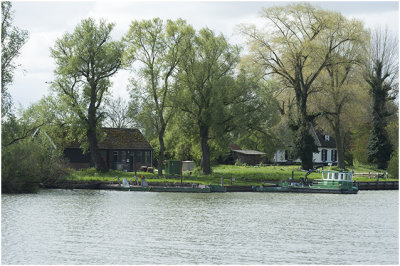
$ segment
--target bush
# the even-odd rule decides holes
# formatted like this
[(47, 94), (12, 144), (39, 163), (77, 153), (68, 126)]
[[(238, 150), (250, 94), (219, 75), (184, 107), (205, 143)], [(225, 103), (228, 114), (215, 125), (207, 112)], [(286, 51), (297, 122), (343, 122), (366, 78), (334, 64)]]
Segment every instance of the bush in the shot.
[(344, 152), (344, 157), (345, 165), (346, 167), (353, 166), (354, 158), (353, 154), (352, 153), (347, 151), (348, 152)]
[(395, 178), (398, 179), (399, 177), (399, 157), (398, 150), (395, 150), (392, 155), (391, 158), (388, 163), (387, 171), (389, 174), (391, 178)]
[(60, 152), (53, 149), (49, 149), (37, 140), (28, 139), (26, 140), (22, 140), (11, 145), (2, 147), (2, 193), (33, 193), (38, 191), (40, 183), (45, 186), (58, 181), (67, 175), (67, 171), (66, 164)]

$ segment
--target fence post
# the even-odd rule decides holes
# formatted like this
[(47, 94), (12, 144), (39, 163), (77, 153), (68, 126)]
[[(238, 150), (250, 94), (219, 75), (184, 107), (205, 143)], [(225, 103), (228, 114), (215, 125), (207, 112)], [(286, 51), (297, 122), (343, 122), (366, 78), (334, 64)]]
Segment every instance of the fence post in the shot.
[(182, 187), (183, 181), (183, 163), (184, 162), (180, 161), (180, 183)]

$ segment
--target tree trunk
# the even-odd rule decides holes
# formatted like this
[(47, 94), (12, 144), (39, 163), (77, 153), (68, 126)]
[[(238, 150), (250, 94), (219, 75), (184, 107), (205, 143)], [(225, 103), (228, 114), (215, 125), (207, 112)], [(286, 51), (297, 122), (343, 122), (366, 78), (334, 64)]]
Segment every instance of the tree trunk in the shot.
[(158, 176), (162, 176), (163, 165), (164, 157), (165, 146), (163, 137), (164, 137), (165, 130), (165, 126), (160, 130), (159, 135), (159, 140), (160, 148), (159, 152), (158, 167)]
[(203, 171), (203, 173), (207, 175), (210, 174), (211, 174), (210, 157), (210, 150), (209, 146), (208, 141), (209, 128), (205, 126), (200, 125), (200, 134), (201, 140), (202, 156), (201, 167)]
[(89, 106), (88, 113), (88, 128), (86, 133), (89, 144), (89, 148), (92, 162), (95, 164), (96, 169), (102, 172), (104, 172), (108, 171), (108, 168), (98, 149), (98, 142), (96, 132), (96, 109), (95, 107), (96, 97), (94, 93), (95, 89), (92, 88), (92, 100)]
[(300, 157), (301, 161), (302, 169), (306, 170), (313, 169), (313, 152), (318, 151), (313, 138), (309, 133), (310, 127), (310, 122), (307, 113), (307, 101), (308, 95), (307, 93), (308, 89), (303, 86), (298, 85), (300, 86), (296, 88), (296, 98), (298, 109), (299, 122), (298, 129), (296, 133), (295, 153)]
[(304, 124), (300, 125), (300, 126), (297, 132), (296, 145), (296, 152), (299, 156), (301, 160), (302, 169), (306, 170), (313, 169), (313, 152), (315, 151), (316, 147), (315, 143), (314, 142), (314, 138), (310, 135), (309, 131), (310, 127), (309, 123), (305, 123), (305, 126)]
[(95, 127), (93, 128), (89, 128), (87, 131), (87, 136), (89, 144), (89, 148), (92, 162), (94, 162), (96, 169), (102, 172), (106, 172), (108, 169), (103, 158), (102, 158), (100, 153), (98, 149), (96, 132), (96, 128)]
[(334, 132), (335, 136), (337, 151), (337, 167), (341, 169), (343, 169), (345, 168), (344, 155), (344, 143), (341, 132), (340, 131), (340, 125), (339, 121), (336, 121), (334, 128)]

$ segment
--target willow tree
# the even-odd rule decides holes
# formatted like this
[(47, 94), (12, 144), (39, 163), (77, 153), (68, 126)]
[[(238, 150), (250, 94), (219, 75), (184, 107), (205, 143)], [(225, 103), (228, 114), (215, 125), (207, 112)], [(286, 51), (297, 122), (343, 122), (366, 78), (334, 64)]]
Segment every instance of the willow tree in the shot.
[(233, 72), (239, 60), (239, 48), (229, 44), (223, 35), (216, 36), (212, 30), (206, 29), (201, 29), (196, 35), (192, 42), (192, 46), (190, 51), (180, 65), (179, 85), (182, 89), (177, 100), (180, 109), (186, 113), (193, 122), (200, 144), (202, 152), (201, 167), (204, 174), (211, 174), (210, 153), (210, 145), (209, 141), (213, 133), (215, 136), (222, 135), (227, 129), (223, 127), (234, 118), (229, 114), (229, 110), (235, 102), (243, 93), (242, 88), (236, 86)]
[(14, 72), (17, 66), (15, 63), (15, 59), (19, 56), (21, 48), (26, 42), (28, 38), (28, 33), (26, 30), (22, 30), (12, 25), (13, 19), (12, 3), (8, 1), (2, 1), (1, 4), (2, 19), (1, 28), (1, 95), (2, 93), (1, 103), (2, 117), (8, 114), (12, 105), (12, 100), (10, 95), (7, 90), (9, 85), (13, 82)]
[(141, 93), (142, 110), (152, 117), (145, 123), (150, 123), (152, 128), (154, 128), (160, 145), (158, 163), (158, 174), (162, 175), (165, 146), (164, 141), (164, 137), (167, 126), (175, 110), (173, 102), (176, 92), (174, 84), (176, 78), (178, 66), (187, 53), (194, 31), (192, 27), (187, 25), (185, 21), (180, 19), (175, 21), (169, 20), (165, 23), (159, 17), (152, 20), (145, 20), (132, 22), (130, 29), (125, 38), (127, 45), (127, 49), (124, 57), (127, 63), (138, 63), (132, 67), (138, 67), (136, 73), (139, 79), (134, 81), (134, 88)]
[(345, 162), (344, 158), (345, 148), (345, 136), (349, 133), (350, 121), (354, 116), (354, 109), (357, 105), (357, 101), (359, 94), (364, 92), (362, 86), (365, 85), (360, 78), (362, 76), (361, 71), (363, 62), (364, 62), (369, 39), (369, 35), (366, 31), (362, 31), (362, 27), (360, 24), (360, 31), (364, 34), (360, 34), (358, 39), (353, 40), (335, 50), (328, 65), (324, 69), (317, 82), (317, 86), (321, 86), (321, 92), (316, 98), (315, 104), (323, 113), (323, 117), (328, 123), (329, 127), (335, 138), (337, 150), (337, 166), (340, 168), (345, 168)]
[(313, 168), (312, 153), (318, 150), (309, 131), (311, 123), (319, 113), (310, 113), (307, 105), (310, 94), (317, 92), (314, 83), (323, 70), (332, 63), (332, 58), (337, 50), (360, 37), (362, 26), (358, 21), (348, 20), (339, 13), (322, 10), (305, 3), (279, 7), (273, 7), (262, 10), (261, 16), (267, 21), (267, 25), (262, 29), (258, 29), (254, 26), (241, 27), (241, 32), (247, 37), (250, 48), (250, 55), (255, 63), (265, 69), (265, 75), (272, 75), (281, 81), (284, 86), (294, 90), (297, 110), (297, 116), (291, 127), (296, 130), (295, 154), (301, 158), (303, 170)]
[(92, 161), (99, 170), (103, 171), (107, 170), (105, 163), (98, 149), (98, 136), (101, 129), (101, 122), (104, 117), (104, 113), (99, 111), (102, 104), (111, 85), (110, 78), (113, 75), (120, 69), (122, 55), (124, 50), (121, 42), (111, 40), (111, 34), (114, 24), (109, 24), (102, 20), (97, 25), (94, 20), (89, 18), (82, 21), (75, 29), (73, 33), (67, 33), (62, 37), (56, 40), (55, 46), (51, 49), (51, 54), (55, 61), (56, 65), (55, 74), (56, 78), (52, 83), (52, 87), (57, 94), (60, 100), (67, 107), (66, 112), (71, 112), (84, 131)]

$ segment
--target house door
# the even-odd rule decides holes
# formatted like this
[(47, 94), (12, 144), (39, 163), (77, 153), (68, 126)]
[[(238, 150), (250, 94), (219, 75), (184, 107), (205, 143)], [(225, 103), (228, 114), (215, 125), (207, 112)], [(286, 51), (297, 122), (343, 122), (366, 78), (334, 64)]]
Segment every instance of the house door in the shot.
[(130, 172), (134, 171), (134, 157), (135, 156), (131, 155), (129, 157), (129, 171), (132, 171)]

